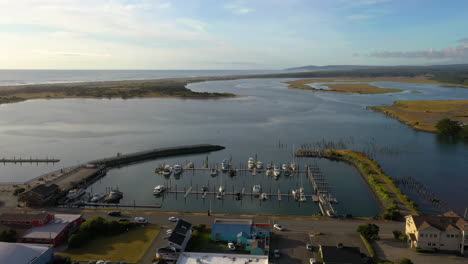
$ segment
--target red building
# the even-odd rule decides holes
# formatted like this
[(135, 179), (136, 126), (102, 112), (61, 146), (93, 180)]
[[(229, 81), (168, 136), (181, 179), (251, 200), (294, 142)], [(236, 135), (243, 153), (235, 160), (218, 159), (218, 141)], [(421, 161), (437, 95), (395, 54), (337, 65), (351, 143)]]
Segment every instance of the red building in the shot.
[(0, 215), (0, 224), (7, 225), (20, 225), (40, 227), (45, 225), (54, 219), (54, 215), (45, 212), (41, 212), (39, 213), (5, 213)]
[(57, 245), (67, 240), (69, 236), (77, 230), (83, 221), (82, 215), (60, 214), (55, 214), (54, 219), (42, 226), (35, 226), (28, 230), (23, 235), (20, 240), (24, 243), (47, 244)]

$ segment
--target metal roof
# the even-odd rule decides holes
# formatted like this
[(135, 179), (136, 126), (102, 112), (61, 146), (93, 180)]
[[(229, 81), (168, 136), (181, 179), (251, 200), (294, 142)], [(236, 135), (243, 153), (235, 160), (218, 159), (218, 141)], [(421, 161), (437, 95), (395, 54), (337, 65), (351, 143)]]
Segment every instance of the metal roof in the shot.
[(49, 250), (49, 247), (44, 245), (26, 244), (20, 243), (12, 243), (0, 242), (0, 263), (5, 263), (26, 264), (30, 263), (37, 258)]

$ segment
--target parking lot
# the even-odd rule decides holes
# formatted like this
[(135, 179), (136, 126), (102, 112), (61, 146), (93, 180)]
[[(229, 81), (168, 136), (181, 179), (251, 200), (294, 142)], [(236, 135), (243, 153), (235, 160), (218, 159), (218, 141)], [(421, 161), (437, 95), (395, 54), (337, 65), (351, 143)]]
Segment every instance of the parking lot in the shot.
[[(270, 258), (272, 261), (272, 263), (283, 263), (287, 264), (292, 263), (309, 263), (309, 260), (312, 256), (312, 252), (307, 250), (305, 246), (309, 241), (308, 234), (303, 232), (295, 232), (286, 230), (284, 231), (276, 231), (271, 234), (270, 253)], [(275, 249), (279, 249), (281, 254), (278, 259), (274, 258), (273, 253)]]

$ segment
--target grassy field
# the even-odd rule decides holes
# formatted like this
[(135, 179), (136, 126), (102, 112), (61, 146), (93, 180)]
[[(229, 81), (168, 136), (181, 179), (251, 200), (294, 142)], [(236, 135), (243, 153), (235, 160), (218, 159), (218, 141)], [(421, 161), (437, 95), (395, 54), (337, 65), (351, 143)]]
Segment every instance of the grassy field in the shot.
[(245, 254), (249, 254), (249, 252), (239, 249), (233, 252), (227, 247), (227, 243), (221, 242), (216, 242), (211, 240), (211, 229), (207, 229), (203, 231), (196, 230), (192, 233), (192, 237), (187, 247), (187, 251), (192, 252), (197, 252), (220, 253), (226, 253)]
[(398, 209), (402, 215), (415, 214), (420, 214), (416, 204), (410, 200), (408, 196), (404, 195), (391, 178), (383, 172), (379, 164), (361, 152), (345, 149), (334, 149), (332, 150), (326, 150), (325, 153), (328, 158), (347, 161), (355, 166), (360, 172), (364, 179), (368, 184), (379, 200), (379, 202), (384, 209), (383, 215), (389, 210), (393, 210)]
[(64, 252), (60, 252), (59, 255), (70, 258), (75, 261), (105, 260), (114, 261), (125, 261), (129, 263), (137, 263), (145, 253), (148, 248), (159, 233), (160, 229), (155, 227), (135, 227), (135, 228), (126, 233), (118, 235), (105, 237), (100, 237), (92, 240), (84, 246), (76, 249), (68, 249)]
[[(438, 82), (425, 77), (384, 77), (364, 78), (342, 77), (338, 77), (336, 78), (325, 78), (303, 79), (287, 82), (285, 84), (289, 84), (288, 89), (316, 90), (319, 91), (328, 91), (346, 93), (372, 94), (391, 93), (404, 91), (400, 89), (380, 88), (368, 83), (371, 82), (390, 82), (413, 83), (429, 83), (452, 86), (467, 87), (468, 86)], [(316, 83), (322, 83), (332, 90), (324, 90), (316, 89), (308, 85)], [(338, 84), (326, 84), (329, 83), (333, 83), (335, 82), (341, 82)], [(416, 90), (414, 93), (418, 93)]]
[(407, 124), (416, 129), (431, 132), (436, 132), (435, 126), (438, 121), (444, 118), (448, 118), (466, 123), (468, 123), (468, 100), (434, 100), (432, 101), (395, 101), (393, 105), (389, 106), (384, 106), (370, 107), (370, 109), (382, 112)]

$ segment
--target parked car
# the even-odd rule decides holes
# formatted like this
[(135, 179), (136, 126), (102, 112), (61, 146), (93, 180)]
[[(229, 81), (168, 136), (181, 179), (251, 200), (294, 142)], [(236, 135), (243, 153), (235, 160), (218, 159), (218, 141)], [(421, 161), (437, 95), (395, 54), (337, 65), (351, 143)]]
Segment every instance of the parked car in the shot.
[(174, 217), (170, 217), (167, 219), (171, 222), (177, 222), (179, 219), (180, 218)]
[(282, 225), (278, 224), (274, 224), (273, 228), (274, 226), (274, 229), (281, 231), (285, 230), (284, 229), (284, 227)]
[(129, 222), (130, 220), (126, 218), (120, 218), (119, 221), (122, 222)]
[(280, 253), (279, 249), (275, 249), (274, 252), (274, 256), (275, 258), (279, 258), (280, 257)]
[(89, 264), (95, 264), (98, 262), (96, 260), (92, 260), (87, 263)]
[(99, 260), (95, 263), (98, 264), (104, 264), (104, 261), (103, 260)]
[(228, 244), (228, 248), (233, 251), (237, 249), (236, 248), (234, 244), (235, 243), (229, 242)]
[(149, 222), (143, 217), (135, 217), (134, 220), (135, 223), (143, 224), (147, 224)]
[(317, 262), (314, 258), (310, 258), (309, 261), (310, 264), (317, 264), (320, 262)]
[(309, 243), (306, 244), (306, 249), (310, 251), (313, 249), (312, 245)]
[(104, 264), (112, 264), (112, 262), (110, 261), (105, 261)]
[(167, 231), (166, 229), (166, 234), (168, 234), (168, 235), (172, 233), (172, 229), (168, 229)]
[(119, 211), (113, 211), (106, 213), (110, 216), (113, 216), (118, 217), (116, 216), (121, 216), (121, 212)]

